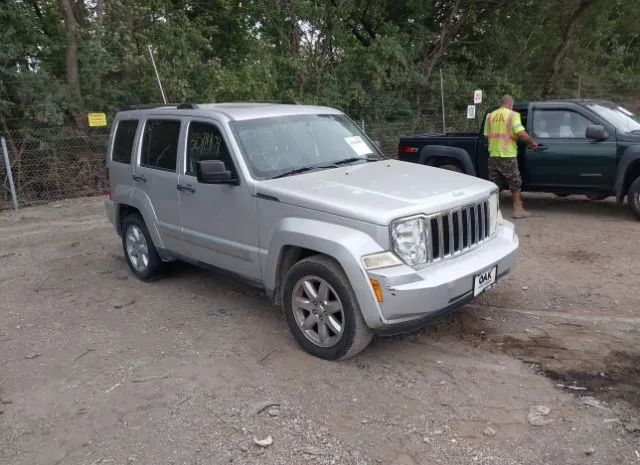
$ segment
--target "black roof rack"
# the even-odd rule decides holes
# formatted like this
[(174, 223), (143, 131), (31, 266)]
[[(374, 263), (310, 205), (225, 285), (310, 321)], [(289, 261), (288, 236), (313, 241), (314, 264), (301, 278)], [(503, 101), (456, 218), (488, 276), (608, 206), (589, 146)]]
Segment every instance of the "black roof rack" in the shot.
[(275, 100), (257, 101), (254, 103), (265, 103), (278, 104), (282, 104), (299, 105), (300, 103), (292, 99), (285, 99), (281, 100)]
[[(127, 111), (145, 109), (159, 108), (170, 107), (175, 107), (179, 110), (192, 109), (198, 109), (201, 107), (195, 103), (156, 103), (154, 104), (126, 105), (121, 107), (120, 111)], [(283, 104), (296, 105), (301, 104), (297, 101), (290, 99), (289, 100), (285, 99), (286, 100), (276, 100), (254, 101), (249, 103)]]
[(156, 103), (154, 104), (148, 104), (130, 105), (126, 105), (122, 107), (121, 107), (120, 111), (126, 111), (142, 109), (146, 109), (166, 107), (171, 107), (176, 106), (179, 104), (171, 103)]

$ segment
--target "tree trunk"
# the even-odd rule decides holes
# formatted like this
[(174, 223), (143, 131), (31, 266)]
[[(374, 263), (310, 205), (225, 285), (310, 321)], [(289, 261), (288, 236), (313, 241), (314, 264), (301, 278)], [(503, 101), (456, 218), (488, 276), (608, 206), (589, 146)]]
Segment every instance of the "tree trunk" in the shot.
[(348, 2), (335, 0), (330, 0), (330, 3), (335, 11), (338, 20), (345, 24), (353, 36), (362, 45), (366, 47), (372, 46), (377, 38), (377, 34), (374, 27), (367, 19), (367, 10), (357, 11), (358, 15), (352, 13), (343, 18), (341, 13)]
[(421, 116), (425, 116), (424, 102), (431, 89), (431, 80), (434, 72), (443, 60), (449, 47), (458, 35), (462, 27), (469, 23), (470, 14), (475, 13), (475, 20), (479, 21), (494, 13), (507, 4), (507, 0), (497, 0), (489, 2), (482, 2), (475, 0), (467, 0), (463, 4), (462, 0), (456, 0), (450, 8), (445, 20), (441, 22), (436, 41), (425, 45), (422, 50), (419, 58), (424, 84), (418, 86), (416, 92), (416, 100)]
[(436, 42), (424, 47), (420, 58), (420, 66), (423, 72), (422, 76), (424, 80), (424, 84), (418, 86), (416, 94), (416, 99), (421, 116), (425, 115), (424, 102), (431, 88), (431, 78), (436, 67), (442, 60), (451, 42), (457, 35), (465, 19), (464, 14), (459, 11), (461, 0), (456, 0), (449, 13), (446, 21), (442, 23)]
[(58, 0), (58, 5), (64, 21), (66, 41), (66, 56), (65, 60), (66, 68), (66, 78), (71, 94), (73, 102), (70, 110), (75, 124), (78, 129), (87, 130), (87, 124), (85, 107), (80, 85), (78, 59), (78, 38), (80, 30), (79, 24), (74, 12), (74, 8), (69, 0)]
[(565, 58), (572, 45), (575, 35), (578, 22), (580, 18), (591, 5), (595, 4), (598, 0), (581, 0), (579, 5), (575, 11), (571, 15), (564, 31), (562, 42), (559, 45), (552, 57), (550, 65), (543, 86), (541, 94), (542, 98), (547, 98), (550, 94), (555, 80), (560, 70), (562, 60)]

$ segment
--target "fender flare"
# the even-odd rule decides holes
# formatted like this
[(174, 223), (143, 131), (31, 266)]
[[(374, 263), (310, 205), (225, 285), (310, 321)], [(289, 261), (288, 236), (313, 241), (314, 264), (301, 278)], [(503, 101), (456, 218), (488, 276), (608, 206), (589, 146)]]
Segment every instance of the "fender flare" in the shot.
[(431, 145), (422, 147), (419, 158), (419, 164), (430, 165), (433, 160), (443, 157), (455, 159), (461, 164), (464, 170), (465, 174), (477, 176), (477, 173), (470, 156), (467, 151), (461, 148), (441, 145)]
[(155, 246), (160, 249), (164, 249), (165, 247), (162, 237), (158, 228), (158, 221), (156, 213), (152, 203), (149, 197), (145, 192), (138, 189), (133, 189), (129, 203), (130, 206), (136, 208), (140, 213), (144, 221), (148, 231)]
[(368, 276), (361, 261), (361, 256), (383, 251), (380, 245), (370, 236), (360, 231), (343, 226), (310, 219), (294, 217), (286, 217), (275, 225), (264, 264), (264, 285), (268, 294), (274, 292), (279, 285), (278, 280), (278, 272), (284, 247), (291, 246), (313, 250), (330, 257), (337, 261), (344, 271), (357, 298), (363, 317), (370, 327), (378, 326), (383, 319), (381, 311), (375, 300), (375, 295), (370, 285)]
[(617, 168), (616, 176), (614, 186), (614, 192), (618, 203), (622, 203), (624, 197), (626, 193), (624, 190), (624, 186), (627, 174), (629, 170), (636, 162), (640, 162), (640, 145), (628, 147), (622, 156)]

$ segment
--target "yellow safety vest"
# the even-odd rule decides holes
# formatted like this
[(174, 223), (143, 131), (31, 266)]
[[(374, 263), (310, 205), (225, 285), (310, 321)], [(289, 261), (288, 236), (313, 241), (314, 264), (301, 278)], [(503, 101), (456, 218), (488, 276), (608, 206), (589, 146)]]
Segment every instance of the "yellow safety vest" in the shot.
[(508, 158), (517, 156), (517, 134), (525, 130), (521, 122), (521, 118), (518, 112), (502, 107), (487, 115), (484, 128), (484, 135), (488, 138), (489, 144), (489, 153), (491, 157), (503, 157)]

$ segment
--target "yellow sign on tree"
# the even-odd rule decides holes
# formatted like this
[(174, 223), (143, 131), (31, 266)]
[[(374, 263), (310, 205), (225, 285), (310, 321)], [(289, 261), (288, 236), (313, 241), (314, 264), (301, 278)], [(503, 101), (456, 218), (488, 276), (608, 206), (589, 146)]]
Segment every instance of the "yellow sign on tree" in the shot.
[(104, 113), (88, 113), (88, 123), (90, 127), (102, 127), (107, 125), (106, 114)]

